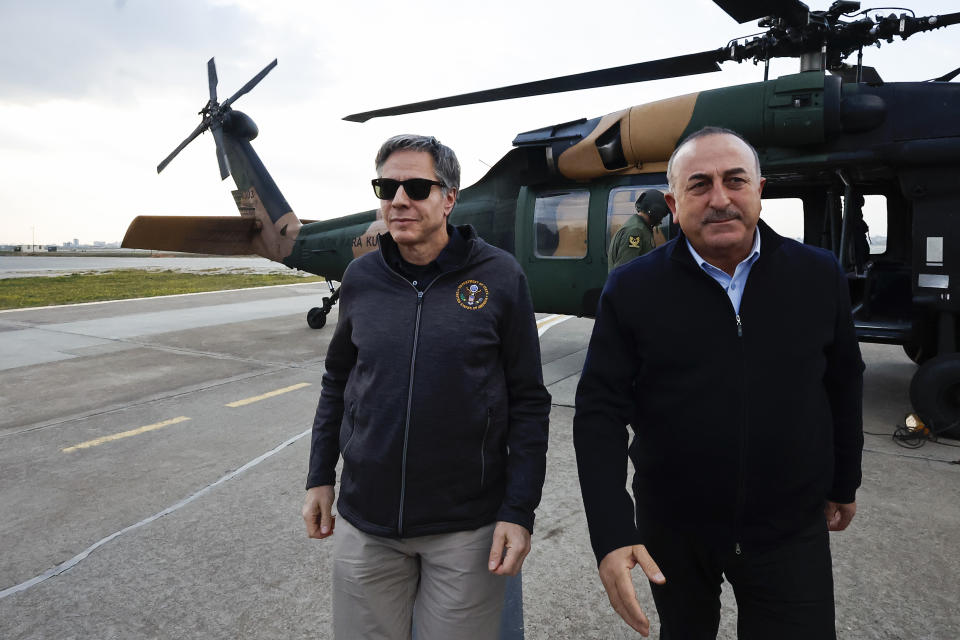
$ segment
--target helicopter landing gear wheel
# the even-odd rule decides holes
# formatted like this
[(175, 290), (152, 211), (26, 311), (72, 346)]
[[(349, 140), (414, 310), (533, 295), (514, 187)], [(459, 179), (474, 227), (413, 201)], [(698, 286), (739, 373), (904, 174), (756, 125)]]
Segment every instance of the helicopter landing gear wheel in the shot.
[(324, 327), (326, 322), (326, 313), (319, 307), (314, 307), (309, 310), (307, 316), (307, 324), (312, 329), (320, 329)]
[(937, 339), (938, 335), (936, 322), (928, 319), (914, 320), (914, 331), (908, 342), (903, 344), (903, 351), (913, 362), (919, 365), (923, 364), (932, 358), (937, 355)]
[(902, 344), (902, 347), (904, 352), (910, 360), (919, 365), (927, 361), (929, 358), (925, 353), (923, 349), (919, 344), (911, 343)]
[(322, 297), (322, 307), (314, 307), (309, 310), (307, 316), (307, 322), (309, 327), (313, 329), (322, 329), (325, 325), (327, 316), (338, 301), (340, 288), (334, 289), (331, 284), (331, 297)]
[(910, 397), (914, 408), (929, 429), (936, 434), (960, 440), (960, 353), (950, 353), (937, 356), (922, 364), (912, 379), (910, 389)]

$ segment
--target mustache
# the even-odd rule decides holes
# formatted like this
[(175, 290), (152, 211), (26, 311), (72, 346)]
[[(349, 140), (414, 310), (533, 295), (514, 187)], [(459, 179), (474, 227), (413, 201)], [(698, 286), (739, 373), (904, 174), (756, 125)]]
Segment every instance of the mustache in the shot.
[(703, 220), (704, 223), (721, 222), (741, 218), (742, 216), (741, 212), (733, 208), (729, 207), (722, 210), (712, 209), (708, 210)]

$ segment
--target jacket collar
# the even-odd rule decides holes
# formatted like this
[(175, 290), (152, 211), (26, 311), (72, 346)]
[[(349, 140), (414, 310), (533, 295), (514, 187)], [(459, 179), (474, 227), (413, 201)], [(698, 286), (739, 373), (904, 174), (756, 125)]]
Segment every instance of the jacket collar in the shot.
[[(440, 273), (451, 271), (461, 267), (466, 263), (476, 246), (478, 237), (474, 228), (470, 224), (455, 226), (448, 223), (447, 228), (449, 239), (447, 244), (434, 261)], [(392, 270), (397, 271), (397, 266), (402, 263), (402, 258), (398, 247), (389, 232), (379, 234), (379, 248), (384, 261)]]
[[(762, 249), (757, 261), (759, 263), (779, 249), (783, 242), (784, 238), (778, 234), (761, 218), (756, 226), (759, 230)], [(668, 251), (671, 259), (692, 267), (699, 268), (689, 250), (687, 246), (686, 238), (681, 229), (678, 236), (670, 241)]]

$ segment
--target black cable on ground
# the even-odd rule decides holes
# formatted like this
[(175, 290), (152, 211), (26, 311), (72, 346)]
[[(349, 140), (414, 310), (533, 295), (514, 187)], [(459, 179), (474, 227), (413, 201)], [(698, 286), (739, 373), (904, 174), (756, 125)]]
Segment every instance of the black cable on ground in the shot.
[[(921, 425), (921, 428), (912, 429), (905, 425), (897, 425), (892, 435), (892, 439), (899, 445), (911, 449), (921, 448), (928, 440), (944, 446), (960, 448), (960, 445), (941, 441), (938, 436), (943, 433), (956, 427), (960, 421), (956, 421), (940, 429), (931, 430)], [(881, 434), (870, 434), (873, 435), (883, 435)]]

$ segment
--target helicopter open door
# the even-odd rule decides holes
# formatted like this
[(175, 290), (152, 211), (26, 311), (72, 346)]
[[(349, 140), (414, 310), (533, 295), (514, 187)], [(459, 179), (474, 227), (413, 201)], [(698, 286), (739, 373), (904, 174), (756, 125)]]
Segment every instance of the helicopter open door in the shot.
[[(626, 176), (582, 186), (522, 188), (517, 201), (516, 228), (516, 255), (527, 275), (531, 287), (535, 308), (572, 315), (593, 317), (608, 273), (607, 253), (612, 236), (635, 212), (635, 201), (644, 190), (651, 188), (667, 189), (664, 176)], [(670, 238), (670, 221), (668, 216), (663, 221), (656, 235), (661, 241)]]

